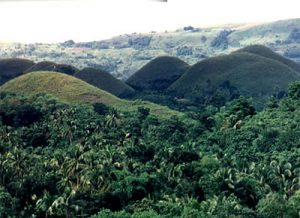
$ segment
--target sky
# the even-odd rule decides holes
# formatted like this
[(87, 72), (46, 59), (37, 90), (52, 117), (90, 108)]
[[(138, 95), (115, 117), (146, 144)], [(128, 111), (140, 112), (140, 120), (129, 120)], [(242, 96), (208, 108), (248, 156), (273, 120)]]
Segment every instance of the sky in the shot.
[(172, 31), (185, 26), (206, 27), (206, 26), (233, 23), (259, 23), (300, 17), (299, 11), (300, 5), (300, 0), (224, 0), (169, 0), (165, 2), (161, 0), (0, 0), (0, 41), (10, 41), (27, 43), (40, 42), (46, 43), (61, 42), (71, 39), (78, 42), (100, 40), (127, 33), (143, 33), (153, 31), (162, 32), (166, 30)]

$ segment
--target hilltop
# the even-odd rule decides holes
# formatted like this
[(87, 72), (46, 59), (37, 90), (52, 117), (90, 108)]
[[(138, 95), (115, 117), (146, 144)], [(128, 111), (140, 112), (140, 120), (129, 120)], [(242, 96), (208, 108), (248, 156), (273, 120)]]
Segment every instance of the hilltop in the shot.
[(125, 112), (136, 111), (140, 107), (148, 107), (151, 113), (156, 114), (161, 117), (169, 117), (173, 115), (181, 116), (180, 112), (173, 111), (166, 107), (157, 105), (149, 102), (137, 101), (129, 101), (123, 100), (103, 90), (97, 88), (83, 81), (72, 76), (55, 72), (42, 71), (38, 72), (34, 72), (23, 75), (8, 82), (0, 87), (0, 92), (13, 92), (19, 94), (29, 95), (41, 93), (52, 95), (67, 103), (86, 103), (90, 104), (99, 102)]
[(163, 57), (158, 57), (152, 60), (144, 66), (127, 80), (126, 83), (138, 90), (147, 90), (162, 91), (166, 89), (174, 82), (190, 67), (188, 64), (176, 57), (162, 56)]
[(120, 97), (125, 96), (131, 95), (134, 91), (132, 88), (123, 82), (115, 78), (110, 74), (107, 72), (100, 69), (88, 68), (86, 68), (75, 74), (73, 75), (76, 77), (94, 86)]
[(252, 53), (258, 55), (275, 60), (276, 60), (288, 66), (296, 71), (300, 72), (300, 65), (274, 52), (269, 48), (265, 46), (259, 45), (252, 45), (238, 50), (235, 52), (245, 52)]
[(282, 57), (279, 57), (274, 53), (262, 46), (257, 46), (239, 50), (228, 55), (224, 55), (211, 58), (201, 61), (194, 65), (179, 79), (168, 89), (181, 98), (188, 98), (201, 103), (210, 103), (213, 101), (223, 101), (223, 103), (240, 95), (248, 96), (253, 98), (255, 103), (259, 105), (271, 96), (281, 97), (287, 90), (288, 85), (291, 81), (300, 80), (300, 71), (295, 70), (299, 68), (296, 64)]
[(27, 69), (24, 73), (34, 72), (39, 71), (50, 71), (59, 72), (67, 74), (72, 75), (79, 71), (78, 69), (71, 65), (63, 64), (57, 64), (53, 62), (49, 61), (42, 61), (44, 62), (40, 62)]
[(1, 85), (10, 80), (22, 74), (25, 70), (34, 65), (34, 62), (26, 59), (12, 58), (8, 59), (1, 59), (0, 62), (0, 85)]

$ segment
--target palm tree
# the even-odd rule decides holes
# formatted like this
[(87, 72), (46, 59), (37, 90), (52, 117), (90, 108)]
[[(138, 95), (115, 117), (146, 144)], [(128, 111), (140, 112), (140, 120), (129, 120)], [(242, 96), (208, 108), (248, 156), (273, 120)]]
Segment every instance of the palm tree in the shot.
[(278, 184), (280, 190), (283, 190), (286, 179), (292, 176), (292, 170), (291, 172), (292, 165), (289, 163), (283, 165), (277, 161), (275, 160), (274, 160), (270, 162), (270, 173), (269, 175), (271, 179), (271, 182)]
[(76, 122), (75, 121), (74, 114), (76, 113), (75, 109), (62, 109), (57, 111), (56, 112), (52, 118), (52, 121), (53, 125), (52, 130), (54, 130), (59, 134), (60, 138), (64, 139), (67, 138), (70, 145), (73, 141), (73, 130), (77, 128)]
[(36, 208), (37, 212), (41, 212), (44, 213), (46, 218), (48, 217), (49, 213), (49, 209), (51, 206), (54, 200), (53, 196), (51, 196), (51, 195), (48, 191), (44, 190), (43, 197), (38, 200), (37, 200), (36, 204)]
[(70, 212), (71, 207), (69, 203), (70, 198), (72, 198), (75, 194), (76, 193), (72, 192), (68, 195), (65, 193), (62, 195), (58, 197), (54, 200), (49, 208), (48, 207), (47, 214), (49, 214), (51, 216), (64, 216), (67, 218), (72, 217), (71, 210)]
[[(17, 130), (15, 130), (11, 127), (7, 126), (0, 126), (0, 150), (9, 148), (13, 146), (19, 145), (21, 143), (21, 139), (19, 138), (19, 134)], [(1, 147), (4, 146), (6, 147)]]
[(60, 181), (58, 181), (57, 186), (58, 190), (60, 190), (62, 192), (69, 192), (69, 190), (71, 190), (73, 186), (72, 180), (68, 177), (64, 177), (66, 178), (62, 177)]
[(209, 216), (207, 217), (211, 217), (213, 215), (218, 204), (218, 197), (216, 196), (212, 196), (212, 197), (202, 202), (201, 201), (200, 207), (202, 212), (203, 211)]
[(111, 110), (109, 114), (105, 117), (105, 125), (106, 127), (115, 128), (119, 126), (120, 124), (120, 117), (119, 113), (115, 110)]
[[(221, 179), (222, 183), (228, 187), (228, 188), (233, 190), (235, 188), (235, 184), (238, 180), (238, 177), (237, 170), (233, 168), (227, 167), (226, 168), (222, 168), (217, 171), (215, 175), (216, 177)], [(227, 191), (226, 189), (225, 191)]]
[(87, 168), (88, 168), (88, 164), (86, 164), (85, 159), (85, 154), (84, 147), (80, 144), (76, 144), (74, 150), (72, 150), (71, 157), (67, 157), (64, 162), (62, 167), (64, 171), (66, 178), (70, 179), (75, 178), (75, 184), (72, 185), (74, 190), (78, 190), (81, 182), (81, 172)]
[(14, 148), (11, 152), (9, 152), (7, 153), (5, 159), (6, 159), (3, 163), (10, 171), (11, 173), (20, 178), (21, 178), (21, 182), (23, 182), (23, 178), (26, 171), (27, 171), (28, 159), (28, 155), (25, 154), (24, 151), (15, 147)]
[(300, 170), (299, 168), (293, 169), (292, 164), (288, 162), (288, 163), (279, 162), (275, 160), (272, 160), (270, 164), (270, 169), (269, 176), (271, 183), (274, 183), (278, 185), (279, 191), (280, 191), (288, 198), (292, 196), (294, 192), (298, 190), (300, 187)]
[(252, 162), (249, 166), (248, 170), (245, 173), (252, 176), (258, 181), (259, 181), (259, 184), (263, 187), (269, 192), (271, 191), (271, 188), (269, 184), (268, 183), (269, 172), (268, 167), (266, 164), (262, 163), (257, 164), (253, 163)]

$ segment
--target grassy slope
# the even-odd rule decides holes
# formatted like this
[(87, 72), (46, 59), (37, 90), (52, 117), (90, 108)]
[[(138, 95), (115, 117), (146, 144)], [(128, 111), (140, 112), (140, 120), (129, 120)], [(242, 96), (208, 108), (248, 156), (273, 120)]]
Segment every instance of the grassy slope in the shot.
[(117, 79), (110, 74), (105, 71), (98, 69), (88, 68), (86, 68), (75, 74), (73, 75), (76, 77), (90, 84), (117, 96), (124, 96), (129, 95), (135, 91), (129, 86), (123, 82)]
[(139, 101), (133, 102), (123, 100), (105, 91), (99, 89), (83, 81), (72, 76), (60, 73), (52, 72), (33, 72), (19, 77), (15, 79), (8, 82), (0, 87), (0, 91), (6, 91), (25, 94), (29, 95), (39, 93), (46, 93), (54, 96), (65, 102), (70, 103), (91, 103), (100, 102), (113, 107), (121, 111), (136, 111), (138, 107), (142, 106), (150, 108), (151, 113), (155, 114), (163, 118), (165, 117), (169, 117), (173, 115), (181, 116), (182, 114), (178, 112), (169, 109), (169, 108), (157, 105), (152, 103)]
[(23, 59), (13, 58), (11, 59), (4, 59), (0, 60), (0, 85), (1, 85), (10, 80), (20, 75), (27, 69), (34, 65), (34, 62), (30, 61), (31, 60)]
[(217, 86), (228, 79), (232, 85), (238, 88), (243, 95), (250, 96), (257, 100), (261, 100), (267, 98), (273, 94), (286, 90), (289, 82), (300, 79), (299, 73), (281, 62), (252, 53), (241, 51), (230, 54), (207, 59), (198, 63), (190, 68), (185, 74), (170, 87), (170, 90), (182, 95), (187, 96), (191, 93), (201, 95), (201, 89), (207, 86), (207, 81), (210, 80), (211, 84)]
[(247, 52), (255, 54), (278, 61), (288, 66), (298, 72), (300, 72), (300, 65), (274, 52), (272, 50), (265, 46), (259, 45), (251, 45), (253, 46), (248, 46), (244, 48), (237, 51), (235, 52)]
[(175, 57), (162, 56), (154, 59), (147, 64), (129, 78), (126, 82), (133, 87), (139, 90), (163, 90), (167, 88), (183, 74), (190, 66), (183, 61)]

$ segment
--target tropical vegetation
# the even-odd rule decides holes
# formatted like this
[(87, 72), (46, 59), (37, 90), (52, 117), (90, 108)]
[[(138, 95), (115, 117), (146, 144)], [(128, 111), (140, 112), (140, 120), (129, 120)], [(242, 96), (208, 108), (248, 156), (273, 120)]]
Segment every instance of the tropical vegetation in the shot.
[(209, 105), (201, 108), (186, 109), (183, 116), (160, 117), (152, 113), (150, 108), (141, 106), (134, 110), (126, 112), (100, 102), (88, 103), (69, 103), (47, 94), (32, 93), (23, 95), (5, 91), (0, 92), (0, 217), (91, 217), (95, 218), (112, 217), (268, 217), (298, 217), (300, 212), (300, 92), (300, 82), (290, 83), (288, 95), (281, 100), (271, 97), (262, 111), (257, 111), (249, 98), (241, 97), (221, 107)]

